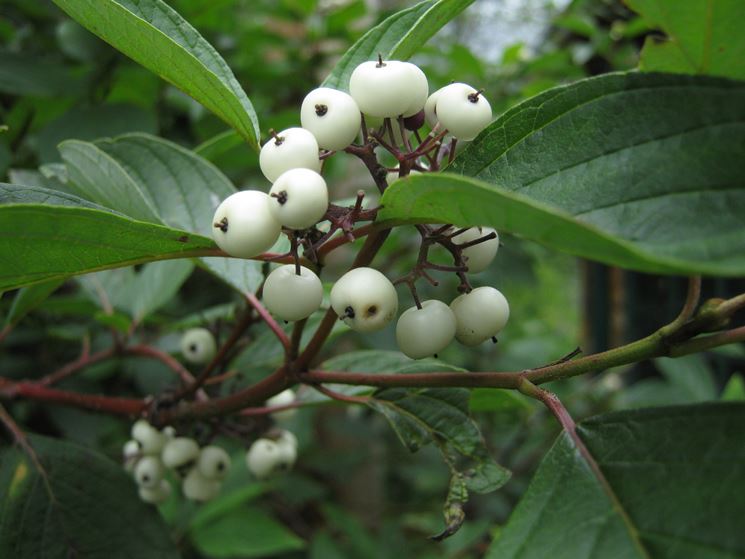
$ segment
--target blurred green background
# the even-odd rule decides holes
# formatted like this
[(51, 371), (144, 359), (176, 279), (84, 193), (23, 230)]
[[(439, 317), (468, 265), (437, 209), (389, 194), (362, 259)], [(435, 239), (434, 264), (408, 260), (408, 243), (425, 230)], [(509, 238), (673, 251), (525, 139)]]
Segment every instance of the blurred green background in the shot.
[[(470, 404), (493, 455), (514, 472), (514, 479), (496, 494), (473, 497), (467, 508), (468, 521), (457, 535), (438, 545), (426, 539), (441, 529), (441, 508), (450, 475), (432, 448), (409, 455), (382, 419), (366, 410), (333, 406), (303, 410), (285, 423), (302, 441), (297, 470), (267, 484), (251, 483), (244, 468), (236, 467), (226, 488), (244, 492), (238, 507), (223, 500), (201, 509), (174, 498), (162, 509), (187, 557), (236, 557), (387, 558), (482, 557), (494, 532), (504, 523), (559, 429), (543, 410), (516, 394), (476, 390)], [(197, 151), (227, 174), (238, 188), (266, 188), (255, 154), (203, 107), (94, 37), (45, 0), (0, 0), (0, 180), (42, 186), (64, 171), (56, 144), (70, 138), (90, 140), (136, 130), (158, 135)], [(428, 75), (431, 91), (456, 79), (485, 89), (496, 114), (541, 91), (591, 75), (636, 68), (640, 46), (651, 30), (618, 0), (479, 0), (443, 30), (413, 59)], [(583, 262), (511, 236), (504, 236), (496, 264), (473, 280), (475, 285), (495, 285), (508, 296), (512, 310), (511, 322), (498, 343), (467, 351), (454, 344), (439, 356), (443, 361), (474, 370), (520, 370), (555, 360), (580, 345), (585, 351), (603, 350), (649, 332), (674, 315), (686, 288), (683, 280), (636, 275)], [(321, 81), (338, 57), (370, 27), (410, 2), (346, 0), (172, 0), (168, 2), (223, 55), (258, 110), (263, 133), (299, 124), (299, 107), (304, 95)], [(743, 354), (732, 350), (679, 362), (678, 375), (668, 375), (664, 361), (554, 385), (578, 419), (610, 409), (685, 402), (742, 395), (741, 379), (730, 374), (743, 363)], [(95, 348), (109, 343), (109, 327), (127, 331), (128, 319), (122, 314), (102, 315), (95, 286), (85, 279), (64, 284), (43, 307), (24, 319), (0, 349), (3, 376), (42, 375), (76, 356), (82, 336), (89, 336)], [(175, 296), (142, 326), (142, 337), (170, 351), (176, 348), (179, 330), (189, 324), (210, 322), (223, 332), (236, 311), (237, 297), (225, 286), (197, 268)], [(29, 430), (66, 437), (96, 447), (116, 459), (129, 427), (126, 422), (68, 409), (19, 402), (11, 411)], [(130, 358), (112, 361), (89, 369), (67, 385), (81, 391), (142, 395), (169, 389), (173, 377), (160, 364)], [(359, 188), (372, 190), (372, 182), (355, 159), (336, 156), (325, 171), (334, 199), (346, 199)], [(409, 271), (418, 236), (404, 227), (394, 233), (376, 262), (391, 278)], [(251, 345), (236, 363), (250, 380), (268, 372), (277, 356), (273, 340), (254, 327)], [(326, 349), (325, 357), (361, 350), (395, 350), (392, 327), (367, 338), (344, 332)], [(704, 293), (724, 296), (734, 285), (709, 279)], [(349, 246), (330, 261), (330, 276), (353, 256)], [(422, 287), (424, 297), (452, 291), (456, 281), (445, 280), (438, 290)], [(211, 516), (228, 517), (222, 531), (205, 529)], [(98, 277), (108, 291), (116, 292), (116, 275)], [(252, 544), (231, 542), (231, 535), (248, 530)], [(0, 312), (7, 313), (13, 300), (10, 292), (0, 299)], [(240, 462), (241, 445), (231, 443)]]

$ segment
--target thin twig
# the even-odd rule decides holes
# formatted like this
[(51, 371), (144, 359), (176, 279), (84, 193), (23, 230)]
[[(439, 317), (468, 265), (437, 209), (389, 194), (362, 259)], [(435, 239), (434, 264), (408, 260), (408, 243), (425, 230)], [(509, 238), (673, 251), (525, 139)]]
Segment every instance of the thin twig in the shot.
[(285, 332), (259, 300), (257, 296), (250, 292), (244, 294), (249, 304), (254, 308), (261, 318), (273, 332), (284, 348), (287, 353), (289, 353), (291, 349), (291, 341)]

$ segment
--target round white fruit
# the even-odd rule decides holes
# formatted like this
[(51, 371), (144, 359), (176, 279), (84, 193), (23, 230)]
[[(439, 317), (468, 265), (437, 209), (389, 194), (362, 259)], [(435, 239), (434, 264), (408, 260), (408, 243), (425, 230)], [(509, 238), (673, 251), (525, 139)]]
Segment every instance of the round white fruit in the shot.
[(209, 445), (202, 448), (196, 463), (196, 468), (204, 478), (214, 480), (221, 480), (225, 478), (230, 470), (231, 464), (230, 458), (227, 452), (223, 449), (217, 446)]
[(182, 490), (184, 497), (190, 500), (202, 502), (211, 500), (219, 493), (221, 485), (219, 481), (205, 478), (196, 467), (190, 470), (184, 479), (182, 485)]
[(498, 334), (505, 326), (509, 318), (509, 305), (503, 294), (495, 288), (486, 286), (477, 288), (466, 294), (461, 295), (452, 301), (450, 306), (456, 318), (456, 340), (467, 346), (475, 346)]
[(301, 168), (295, 168), (282, 173), (276, 180), (269, 191), (270, 200), (270, 208), (275, 219), (283, 226), (298, 230), (306, 229), (318, 223), (323, 217), (328, 207), (328, 192), (326, 183), (322, 176), (313, 170)]
[(460, 140), (472, 140), (491, 122), (492, 114), (490, 104), (479, 91), (466, 84), (460, 83), (453, 83), (442, 89), (437, 97), (435, 112), (438, 120), (444, 128), (448, 129), (453, 136)]
[(122, 453), (123, 463), (126, 471), (133, 471), (136, 463), (141, 455), (140, 444), (135, 440), (130, 440), (123, 446)]
[(401, 61), (366, 61), (357, 66), (350, 77), (349, 91), (361, 111), (374, 117), (388, 117), (395, 118), (408, 110), (414, 99), (411, 88), (412, 84), (412, 69)]
[(271, 198), (264, 192), (250, 190), (235, 193), (224, 200), (218, 207), (213, 218), (213, 238), (220, 248), (231, 256), (243, 258), (251, 258), (269, 249), (278, 240), (281, 230), (281, 225), (274, 216), (270, 208)]
[(167, 500), (171, 492), (171, 484), (165, 479), (161, 479), (157, 486), (151, 488), (140, 486), (139, 489), (139, 496), (142, 501), (153, 504), (159, 504)]
[(421, 310), (415, 306), (408, 309), (400, 316), (396, 326), (396, 338), (399, 349), (406, 355), (414, 360), (433, 356), (448, 346), (455, 336), (456, 328), (456, 318), (449, 306), (438, 300), (427, 300), (422, 303)]
[(487, 269), (496, 256), (499, 246), (499, 237), (497, 233), (493, 228), (485, 227), (474, 227), (468, 229), (462, 233), (451, 238), (455, 244), (465, 244), (494, 233), (495, 237), (472, 246), (463, 249), (462, 253), (466, 260), (466, 264), (468, 268), (468, 273), (474, 274), (479, 273)]
[(166, 437), (157, 429), (152, 426), (143, 418), (133, 424), (131, 431), (132, 438), (139, 443), (141, 453), (144, 455), (154, 455), (160, 453), (166, 441)]
[(198, 443), (193, 439), (186, 437), (176, 437), (167, 441), (162, 452), (162, 460), (165, 466), (173, 469), (177, 469), (197, 460), (200, 454), (200, 449)]
[[(291, 404), (295, 401), (295, 392), (291, 389), (286, 389), (281, 392), (269, 398), (266, 402), (266, 407), (276, 407), (285, 406)], [(290, 419), (296, 414), (297, 410), (293, 408), (292, 408), (272, 413), (272, 416), (277, 420), (281, 421)]]
[(258, 479), (265, 479), (276, 472), (289, 470), (294, 463), (294, 459), (285, 447), (270, 439), (261, 438), (255, 441), (249, 449), (246, 455), (246, 461), (249, 471)]
[(302, 127), (310, 131), (315, 137), (320, 148), (336, 151), (345, 149), (352, 143), (360, 132), (361, 120), (360, 110), (353, 98), (348, 93), (329, 88), (321, 87), (312, 91), (304, 98), (301, 108), (300, 115)]
[(261, 171), (270, 182), (274, 182), (285, 171), (295, 168), (306, 168), (319, 172), (323, 163), (319, 158), (319, 145), (314, 135), (308, 130), (298, 127), (294, 127), (282, 131), (265, 143), (260, 152), (259, 160)]
[(425, 120), (428, 126), (433, 130), (439, 121), (437, 117), (436, 110), (437, 98), (438, 100), (440, 93), (445, 89), (444, 87), (437, 90), (430, 95), (427, 99), (424, 106)]
[(428, 81), (425, 74), (419, 67), (412, 63), (408, 62), (404, 62), (409, 71), (410, 77), (410, 91), (411, 101), (406, 110), (402, 113), (404, 117), (409, 117), (414, 115), (423, 109), (428, 98), (429, 92), (429, 88)]
[(267, 309), (278, 318), (287, 321), (296, 321), (306, 318), (321, 307), (323, 296), (323, 286), (317, 275), (307, 268), (300, 266), (300, 275), (296, 275), (296, 266), (291, 264), (278, 267), (268, 275), (263, 288), (263, 302)]
[(191, 363), (198, 364), (203, 364), (209, 362), (214, 356), (216, 352), (216, 342), (214, 336), (208, 329), (202, 328), (193, 328), (186, 331), (182, 336), (180, 344), (180, 349), (185, 360)]
[(395, 318), (398, 307), (398, 298), (393, 284), (380, 272), (372, 268), (360, 267), (349, 271), (340, 278), (333, 286), (330, 295), (331, 306), (340, 318), (353, 329), (360, 332), (370, 332), (380, 330)]
[(134, 470), (134, 476), (137, 483), (140, 487), (153, 488), (157, 487), (164, 476), (164, 470), (163, 465), (160, 459), (154, 456), (143, 456), (137, 463)]
[(276, 441), (277, 444), (281, 446), (290, 446), (297, 450), (298, 445), (298, 441), (296, 436), (291, 432), (287, 430), (281, 430), (281, 431)]

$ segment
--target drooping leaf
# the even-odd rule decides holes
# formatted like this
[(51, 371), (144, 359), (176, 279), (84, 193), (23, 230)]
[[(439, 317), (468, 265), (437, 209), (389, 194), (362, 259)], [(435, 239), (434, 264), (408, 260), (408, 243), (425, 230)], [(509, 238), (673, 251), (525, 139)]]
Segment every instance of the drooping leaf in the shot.
[(741, 154), (745, 139), (745, 83), (708, 78), (632, 73), (604, 75), (547, 91), (511, 109), (489, 126), (455, 161), (448, 170), (474, 179), (446, 174), (410, 177), (396, 182), (383, 195), (380, 219), (493, 226), (501, 231), (513, 232), (566, 252), (622, 267), (657, 273), (741, 275), (745, 272), (745, 161)]
[(384, 59), (407, 60), (440, 29), (473, 2), (473, 0), (427, 0), (392, 15), (375, 27), (371, 29), (353, 45), (342, 57), (321, 85), (348, 92), (349, 79), (356, 66), (365, 61), (376, 59), (379, 53)]
[[(556, 559), (611, 557), (620, 559), (684, 557), (688, 559), (739, 557), (745, 555), (745, 534), (740, 526), (745, 513), (745, 440), (742, 424), (745, 419), (745, 404), (704, 404), (698, 405), (619, 412), (593, 418), (579, 424), (578, 432), (599, 465), (619, 503), (612, 502), (568, 437), (562, 435), (542, 462), (530, 486), (491, 548), (488, 557), (492, 559), (506, 559), (549, 556)], [(619, 506), (626, 512), (627, 520), (619, 513)]]
[(234, 128), (254, 147), (258, 146), (259, 128), (256, 114), (248, 98), (225, 61), (211, 45), (187, 22), (174, 10), (161, 0), (55, 0), (56, 4), (82, 25), (125, 54), (185, 92), (201, 103)]
[(5, 321), (5, 328), (10, 328), (19, 322), (22, 318), (42, 304), (64, 281), (58, 279), (23, 288), (16, 294), (8, 314)]
[[(141, 213), (152, 211), (158, 223), (211, 237), (213, 212), (222, 200), (236, 191), (230, 181), (213, 165), (194, 153), (171, 142), (145, 134), (129, 134), (108, 140), (100, 140), (94, 143), (80, 142), (66, 142), (61, 146), (72, 182), (78, 185), (82, 195), (131, 216), (125, 208), (139, 201)], [(263, 279), (260, 262), (222, 258), (211, 258), (203, 261), (203, 266), (239, 291), (254, 291)], [(99, 200), (98, 190), (105, 190), (109, 203)]]
[(136, 557), (144, 559), (166, 559), (180, 556), (170, 538), (169, 531), (154, 507), (139, 500), (136, 485), (121, 466), (83, 446), (37, 436), (29, 438), (45, 473), (39, 472), (29, 457), (15, 449), (6, 449), (0, 456), (0, 485), (3, 498), (0, 502), (0, 557), (43, 557), (51, 559), (77, 557), (94, 559)]
[(628, 0), (628, 5), (640, 14), (650, 26), (662, 29), (668, 36), (666, 40), (648, 36), (641, 54), (640, 68), (645, 71), (656, 71), (710, 75), (745, 79), (745, 36), (742, 32), (742, 25), (745, 20), (745, 3), (739, 0), (720, 0), (704, 2), (699, 0)]
[[(93, 208), (91, 204), (69, 195), (43, 189), (0, 184), (0, 262), (4, 263), (0, 271), (0, 291), (89, 272), (158, 260), (163, 260), (210, 254), (216, 247), (211, 239), (179, 230), (133, 220), (113, 212)], [(28, 199), (37, 203), (21, 203), (24, 199), (23, 193), (28, 193)]]

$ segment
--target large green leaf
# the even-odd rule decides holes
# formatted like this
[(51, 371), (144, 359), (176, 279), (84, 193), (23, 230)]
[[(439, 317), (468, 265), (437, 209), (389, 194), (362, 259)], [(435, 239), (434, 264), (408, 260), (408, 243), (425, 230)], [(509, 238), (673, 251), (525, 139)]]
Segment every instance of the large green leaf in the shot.
[(495, 121), (457, 158), (449, 170), (478, 179), (448, 175), (416, 176), (394, 182), (382, 197), (381, 219), (472, 225), (490, 225), (504, 231), (513, 232), (573, 254), (624, 267), (658, 273), (700, 273), (720, 275), (742, 275), (745, 271), (745, 178), (745, 83), (709, 78), (634, 73), (605, 75), (547, 91), (512, 109)]
[(230, 557), (261, 558), (302, 549), (306, 546), (304, 541), (257, 507), (241, 507), (233, 510), (212, 520), (196, 524), (190, 532), (191, 538), (198, 549), (207, 556), (217, 558)]
[[(149, 211), (153, 214), (152, 221), (211, 237), (213, 215), (218, 203), (236, 191), (229, 179), (212, 164), (194, 153), (171, 142), (149, 135), (135, 133), (93, 143), (73, 141), (63, 143), (60, 148), (69, 171), (70, 182), (78, 187), (79, 195), (129, 215), (134, 211), (145, 219)], [(260, 262), (219, 258), (211, 258), (203, 261), (204, 267), (240, 291), (255, 291), (263, 278)]]
[[(0, 184), (0, 263), (0, 290), (10, 289), (41, 282), (99, 270), (153, 261), (209, 254), (216, 247), (211, 239), (179, 230), (134, 220), (103, 209), (96, 209), (88, 203), (73, 196), (44, 189)], [(24, 198), (37, 203), (22, 203)], [(29, 196), (25, 197), (20, 192), (27, 192)]]
[(475, 0), (428, 0), (394, 14), (366, 33), (345, 53), (322, 84), (324, 86), (347, 91), (350, 76), (357, 65), (365, 61), (374, 60), (380, 54), (387, 59), (407, 60), (441, 28)]
[[(745, 435), (742, 426), (745, 421), (745, 404), (705, 404), (612, 413), (579, 423), (578, 432), (599, 465), (619, 503), (613, 503), (568, 437), (563, 434), (543, 461), (526, 493), (491, 548), (488, 557), (494, 559), (549, 557), (556, 559), (613, 558), (676, 558), (697, 559), (745, 557), (745, 532), (741, 529), (745, 514)], [(619, 505), (626, 512), (626, 520), (619, 512)]]
[(660, 28), (669, 36), (665, 42), (648, 36), (642, 51), (640, 64), (641, 70), (702, 74), (745, 79), (745, 35), (742, 30), (745, 19), (745, 3), (740, 0), (710, 0), (705, 2), (701, 0), (626, 0), (630, 7), (640, 13), (645, 21), (651, 26)]
[(122, 467), (85, 447), (43, 437), (31, 437), (31, 442), (45, 473), (41, 474), (29, 457), (14, 449), (6, 449), (0, 456), (0, 527), (0, 556), (10, 558), (43, 557), (49, 559), (77, 557), (91, 559), (129, 558), (154, 559), (179, 558), (179, 554), (170, 538), (168, 529), (155, 508), (142, 502), (138, 497), (136, 485)]
[(259, 128), (256, 114), (248, 98), (225, 61), (205, 39), (174, 10), (161, 0), (54, 0), (56, 4), (82, 25), (125, 54), (182, 90), (204, 105), (234, 128), (254, 147), (258, 146)]
[(10, 328), (19, 322), (22, 318), (42, 304), (64, 281), (57, 279), (24, 288), (18, 291), (14, 298), (10, 309), (5, 321), (5, 327)]

